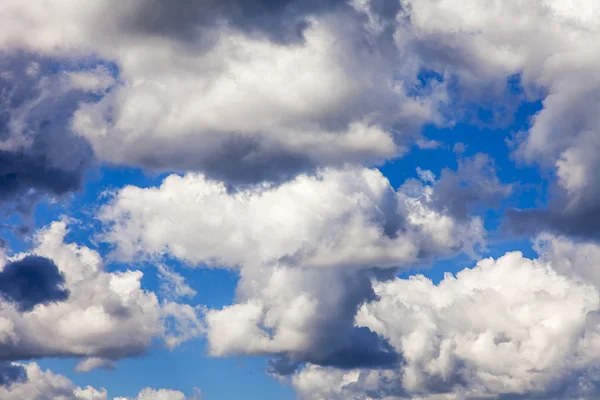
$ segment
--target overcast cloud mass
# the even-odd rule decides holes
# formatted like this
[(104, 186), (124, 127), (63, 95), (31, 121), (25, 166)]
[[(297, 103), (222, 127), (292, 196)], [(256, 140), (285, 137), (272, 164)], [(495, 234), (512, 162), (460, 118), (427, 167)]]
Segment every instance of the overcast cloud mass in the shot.
[(227, 398), (325, 400), (543, 400), (600, 398), (600, 182), (600, 5), (596, 0), (52, 0), (38, 1), (2, 0), (0, 10), (0, 398), (10, 400), (218, 400)]

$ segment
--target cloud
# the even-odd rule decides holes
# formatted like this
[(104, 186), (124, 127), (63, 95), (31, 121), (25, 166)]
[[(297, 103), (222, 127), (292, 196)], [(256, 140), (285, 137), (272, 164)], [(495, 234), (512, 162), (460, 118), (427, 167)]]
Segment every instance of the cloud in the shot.
[(20, 365), (9, 363), (0, 363), (0, 387), (10, 386), (16, 384), (26, 381), (27, 377), (26, 371), (24, 367)]
[(89, 372), (93, 370), (102, 368), (104, 369), (111, 370), (115, 368), (115, 364), (113, 361), (101, 358), (95, 357), (88, 357), (80, 361), (76, 366), (76, 372)]
[[(335, 8), (345, 6), (345, 0), (310, 1), (298, 2), (291, 0), (276, 1), (272, 0), (261, 0), (249, 2), (234, 0), (217, 1), (213, 0), (187, 1), (179, 4), (176, 8), (172, 3), (161, 0), (154, 0), (142, 6), (135, 2), (129, 2), (129, 12), (121, 22), (122, 28), (127, 32), (173, 38), (184, 41), (196, 41), (199, 33), (204, 33), (222, 25), (238, 29), (248, 34), (259, 34), (266, 35), (270, 40), (284, 43), (301, 41), (303, 37), (303, 32), (306, 27), (305, 17), (331, 11)], [(113, 1), (113, 8), (119, 4)]]
[(513, 225), (529, 233), (551, 229), (560, 233), (598, 239), (596, 230), (600, 189), (594, 174), (600, 166), (598, 116), (600, 81), (597, 74), (600, 62), (597, 56), (600, 40), (600, 8), (596, 2), (584, 0), (571, 1), (549, 0), (530, 2), (495, 0), (484, 3), (473, 0), (404, 0), (396, 28), (396, 37), (401, 47), (410, 47), (420, 60), (423, 66), (440, 74), (445, 82), (453, 82), (457, 89), (451, 92), (454, 117), (461, 120), (460, 110), (472, 104), (482, 107), (491, 101), (493, 110), (504, 110), (512, 114), (511, 107), (520, 101), (513, 96), (504, 99), (502, 95), (517, 77), (521, 100), (541, 100), (542, 107), (514, 141), (514, 157), (518, 162), (541, 167), (543, 171), (549, 171), (555, 180), (551, 195), (553, 199), (545, 210), (524, 210), (513, 215)]
[[(74, 86), (69, 74), (54, 71), (55, 65), (47, 58), (24, 53), (5, 55), (0, 62), (0, 199), (3, 203), (3, 211), (12, 210), (6, 203), (16, 203), (18, 211), (27, 211), (40, 196), (45, 195), (59, 197), (76, 190), (81, 186), (84, 174), (91, 162), (92, 151), (86, 141), (72, 132), (70, 128), (70, 118), (80, 102), (90, 101), (93, 95), (87, 87)], [(96, 76), (98, 71), (75, 73)]]
[(280, 263), (292, 266), (322, 268), (343, 265), (347, 267), (393, 267), (414, 262), (420, 253), (453, 254), (456, 249), (469, 250), (484, 240), (479, 220), (475, 218), (463, 224), (442, 213), (430, 209), (431, 188), (424, 186), (414, 192), (394, 191), (387, 179), (377, 170), (349, 167), (344, 169), (324, 169), (315, 176), (303, 175), (277, 186), (265, 185), (228, 193), (224, 184), (211, 180), (200, 174), (172, 175), (164, 179), (160, 186), (146, 189), (128, 186), (114, 192), (114, 198), (101, 208), (98, 216), (107, 229), (101, 238), (115, 246), (114, 254), (122, 260), (168, 256), (182, 260), (189, 264), (231, 267), (248, 265)]
[(456, 171), (445, 168), (441, 171), (440, 177), (433, 185), (435, 189), (433, 197), (434, 204), (440, 209), (445, 210), (456, 218), (461, 219), (469, 218), (477, 208), (483, 205), (489, 207), (498, 206), (500, 202), (512, 193), (512, 185), (501, 182), (496, 173), (495, 161), (485, 154), (479, 153), (472, 157), (458, 160), (458, 167)]
[(64, 277), (53, 261), (47, 258), (36, 256), (26, 256), (25, 258), (5, 264), (0, 273), (0, 295), (6, 300), (15, 304), (17, 309), (22, 312), (33, 310), (36, 305), (63, 301), (67, 300), (69, 296), (69, 291), (61, 287), (64, 283)]
[(193, 297), (196, 295), (196, 291), (186, 283), (185, 278), (163, 264), (157, 264), (158, 276), (162, 281), (161, 288), (165, 296), (173, 298), (188, 297)]
[[(213, 1), (189, 2), (188, 8), (154, 0), (141, 6), (135, 2), (104, 0), (85, 8), (75, 1), (30, 6), (13, 0), (5, 4), (1, 17), (6, 27), (0, 35), (0, 45), (12, 52), (29, 51), (60, 59), (79, 60), (91, 54), (117, 65), (118, 77), (104, 96), (82, 103), (74, 114), (73, 129), (90, 142), (97, 156), (104, 161), (170, 171), (199, 171), (210, 177), (234, 183), (281, 181), (325, 165), (341, 166), (346, 163), (375, 164), (401, 155), (409, 144), (420, 138), (419, 131), (423, 122), (440, 123), (444, 121), (437, 109), (445, 100), (444, 85), (422, 85), (417, 78), (419, 63), (396, 48), (392, 30), (386, 28), (390, 23), (380, 11), (390, 7), (357, 3), (352, 7), (342, 1), (271, 2)], [(86, 77), (77, 76), (75, 81), (88, 88), (96, 88)]]
[(144, 259), (153, 262), (165, 257), (173, 257), (191, 266), (237, 268), (240, 274), (236, 303), (219, 310), (207, 310), (205, 315), (211, 354), (219, 356), (234, 354), (264, 354), (284, 357), (293, 362), (311, 362), (348, 368), (360, 366), (391, 366), (399, 360), (397, 354), (374, 333), (354, 326), (354, 316), (362, 303), (375, 299), (371, 281), (391, 279), (399, 268), (411, 266), (435, 257), (450, 256), (462, 251), (470, 252), (485, 242), (485, 233), (478, 218), (460, 222), (445, 214), (431, 209), (431, 186), (422, 186), (414, 192), (395, 191), (385, 177), (377, 170), (350, 167), (343, 169), (324, 169), (315, 176), (303, 175), (280, 185), (265, 185), (232, 192), (227, 191), (224, 184), (210, 180), (200, 174), (170, 175), (157, 187), (144, 189), (130, 186), (120, 189), (97, 215), (107, 228), (101, 239), (114, 245), (114, 256), (123, 261)]
[[(0, 398), (7, 400), (54, 400), (58, 399), (65, 400), (108, 400), (108, 392), (104, 389), (98, 389), (88, 386), (84, 388), (76, 386), (71, 380), (64, 376), (56, 374), (49, 370), (42, 370), (37, 363), (31, 362), (32, 363), (21, 364), (11, 363), (10, 367), (23, 371), (28, 379), (13, 383), (10, 387), (0, 386)], [(135, 398), (116, 397), (115, 400), (201, 400), (201, 392), (197, 389), (195, 395), (187, 396), (178, 390), (143, 388)]]
[[(64, 242), (67, 231), (66, 221), (53, 223), (36, 234), (34, 249), (29, 253), (21, 253), (12, 258), (0, 260), (4, 266), (0, 276), (6, 283), (4, 291), (7, 298), (0, 309), (0, 360), (17, 360), (48, 357), (84, 357), (78, 368), (84, 370), (107, 365), (125, 357), (138, 356), (144, 354), (155, 339), (162, 340), (171, 348), (183, 341), (198, 336), (202, 326), (197, 313), (191, 306), (169, 302), (159, 302), (155, 294), (141, 289), (141, 271), (106, 272), (99, 253), (86, 247)], [(55, 287), (59, 275), (62, 288), (56, 292)], [(32, 296), (29, 292), (34, 288), (39, 288)]]
[(376, 299), (364, 304), (357, 315), (356, 323), (384, 337), (404, 360), (396, 369), (379, 370), (366, 368), (347, 370), (310, 365), (295, 374), (292, 381), (302, 398), (319, 399), (455, 399), (510, 398), (533, 399), (589, 399), (597, 397), (600, 380), (596, 366), (600, 355), (598, 323), (600, 281), (589, 276), (593, 273), (591, 256), (600, 251), (597, 245), (589, 243), (579, 244), (565, 238), (546, 235), (537, 239), (538, 259), (528, 259), (518, 252), (511, 252), (497, 259), (483, 259), (474, 268), (462, 270), (455, 276), (449, 274), (437, 285), (420, 275), (404, 279), (397, 278), (375, 284)]

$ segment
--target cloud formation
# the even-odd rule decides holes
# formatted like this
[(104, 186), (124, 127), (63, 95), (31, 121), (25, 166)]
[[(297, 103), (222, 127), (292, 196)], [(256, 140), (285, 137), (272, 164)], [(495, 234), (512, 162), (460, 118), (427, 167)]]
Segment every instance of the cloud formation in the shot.
[(411, 57), (403, 57), (394, 44), (393, 32), (383, 26), (374, 7), (357, 3), (352, 7), (344, 1), (275, 2), (263, 1), (188, 2), (187, 8), (164, 1), (150, 1), (141, 6), (137, 2), (104, 0), (84, 8), (76, 1), (30, 5), (10, 0), (0, 14), (7, 27), (0, 34), (0, 45), (9, 50), (39, 52), (50, 57), (74, 59), (91, 53), (114, 63), (118, 69), (118, 78), (105, 96), (80, 105), (73, 118), (73, 130), (89, 140), (99, 158), (106, 161), (161, 170), (191, 170), (234, 183), (283, 180), (320, 166), (350, 163), (375, 164), (402, 154), (407, 144), (419, 138), (419, 127), (426, 122), (443, 122), (437, 104), (445, 100), (444, 90), (421, 84), (417, 78), (419, 67)]
[[(1, 263), (5, 265), (0, 273), (5, 300), (0, 310), (0, 360), (17, 360), (46, 357), (84, 357), (79, 370), (89, 370), (126, 357), (144, 354), (150, 346), (153, 339), (161, 339), (172, 348), (182, 341), (199, 335), (203, 329), (198, 316), (191, 306), (168, 302), (160, 303), (154, 293), (143, 290), (140, 281), (143, 275), (140, 271), (106, 272), (99, 254), (86, 247), (64, 242), (68, 227), (64, 221), (54, 223), (36, 234), (36, 246), (31, 253), (18, 254), (10, 259), (3, 257)], [(61, 289), (56, 288), (58, 276), (62, 285)]]
[(534, 399), (591, 399), (599, 395), (600, 381), (596, 366), (600, 355), (599, 348), (598, 313), (600, 309), (598, 281), (587, 279), (590, 252), (600, 251), (595, 244), (577, 244), (565, 238), (545, 236), (538, 240), (539, 259), (527, 259), (517, 252), (508, 253), (499, 258), (482, 260), (472, 269), (466, 269), (453, 276), (449, 274), (437, 286), (421, 275), (379, 283), (374, 286), (378, 299), (362, 305), (355, 322), (383, 336), (402, 357), (403, 362), (396, 370), (357, 369), (346, 371), (312, 365), (298, 372), (292, 380), (299, 393), (306, 399), (454, 399), (511, 398)]
[(485, 232), (478, 218), (459, 221), (430, 207), (432, 187), (422, 185), (419, 191), (394, 190), (380, 171), (361, 168), (324, 169), (315, 176), (302, 176), (281, 185), (256, 187), (232, 193), (228, 193), (224, 185), (197, 174), (168, 176), (159, 187), (144, 189), (130, 186), (119, 190), (98, 214), (108, 229), (101, 238), (115, 246), (114, 254), (122, 260), (140, 259), (157, 260), (165, 256), (177, 258), (191, 266), (239, 268), (240, 276), (236, 303), (220, 310), (208, 310), (206, 316), (211, 354), (222, 356), (232, 354), (269, 354), (286, 357), (294, 361), (351, 367), (373, 365), (388, 366), (398, 361), (398, 356), (385, 342), (367, 330), (354, 327), (354, 316), (361, 303), (375, 299), (371, 281), (391, 279), (398, 269), (436, 257), (450, 256), (462, 251), (472, 252), (485, 243)]
[[(32, 362), (24, 364), (10, 364), (10, 367), (22, 371), (28, 379), (13, 383), (10, 387), (0, 386), (0, 398), (7, 400), (88, 400), (109, 400), (108, 394), (105, 389), (97, 389), (90, 386), (83, 388), (77, 386), (66, 377), (61, 375), (56, 374), (49, 370), (42, 370), (37, 363)], [(114, 400), (201, 400), (201, 394), (198, 390), (195, 395), (187, 396), (183, 393), (175, 390), (146, 388), (141, 390), (135, 398), (115, 397)]]
[[(43, 3), (4, 0), (0, 6), (0, 200), (3, 212), (26, 211), (42, 196), (61, 197), (80, 188), (85, 171), (95, 161), (173, 172), (158, 188), (120, 188), (98, 216), (107, 229), (102, 236), (119, 260), (163, 262), (171, 257), (193, 267), (235, 268), (241, 276), (233, 305), (205, 310), (202, 322), (196, 308), (171, 301), (159, 302), (155, 294), (142, 290), (140, 271), (107, 272), (97, 251), (65, 241), (66, 225), (60, 221), (39, 232), (34, 250), (9, 258), (3, 255), (0, 276), (0, 361), (63, 355), (81, 357), (78, 371), (112, 367), (119, 358), (143, 354), (157, 337), (171, 347), (206, 332), (211, 355), (270, 355), (270, 373), (290, 376), (300, 395), (310, 399), (368, 399), (593, 398), (598, 396), (598, 278), (594, 264), (598, 247), (545, 233), (538, 240), (539, 259), (530, 260), (517, 253), (484, 260), (437, 285), (422, 277), (397, 279), (398, 271), (463, 252), (475, 254), (486, 244), (482, 219), (472, 216), (477, 205), (493, 206), (511, 193), (511, 186), (498, 181), (491, 159), (481, 154), (460, 161), (457, 172), (443, 169), (438, 179), (425, 168), (395, 191), (384, 176), (369, 167), (403, 155), (411, 144), (426, 150), (442, 146), (418, 133), (425, 124), (448, 124), (468, 118), (469, 105), (490, 102), (512, 112), (514, 105), (504, 97), (510, 82), (518, 82), (519, 99), (541, 100), (541, 109), (511, 142), (514, 160), (551, 172), (552, 196), (544, 209), (513, 211), (511, 223), (526, 232), (545, 230), (598, 240), (599, 186), (593, 173), (600, 167), (598, 121), (600, 6), (591, 0), (471, 0), (187, 1), (183, 2), (118, 0), (50, 0)], [(196, 294), (176, 271), (158, 264), (164, 292), (173, 299)], [(106, 392), (48, 383), (52, 397), (106, 398)], [(17, 366), (7, 364), (4, 379), (29, 394)], [(176, 392), (142, 391), (138, 399), (184, 396)], [(55, 379), (28, 366), (44, 382)], [(457, 143), (453, 151), (462, 154), (469, 144)]]

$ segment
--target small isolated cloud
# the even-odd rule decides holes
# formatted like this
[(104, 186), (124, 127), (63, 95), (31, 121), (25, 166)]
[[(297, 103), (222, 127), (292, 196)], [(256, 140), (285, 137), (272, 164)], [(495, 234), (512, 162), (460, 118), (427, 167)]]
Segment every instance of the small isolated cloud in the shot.
[(185, 278), (163, 264), (157, 264), (158, 274), (159, 279), (161, 279), (161, 289), (166, 297), (174, 298), (189, 297), (193, 297), (196, 295), (196, 291), (186, 283)]
[(76, 371), (81, 372), (89, 372), (93, 370), (102, 368), (103, 369), (112, 370), (116, 367), (116, 363), (110, 360), (97, 357), (88, 357), (80, 361), (76, 366)]
[(442, 142), (436, 141), (434, 140), (420, 139), (415, 142), (418, 148), (427, 150), (431, 150), (436, 149), (442, 147)]
[(416, 171), (419, 179), (425, 183), (434, 183), (436, 179), (436, 178), (432, 171), (428, 170), (424, 170), (419, 167), (417, 167)]
[(453, 152), (459, 155), (465, 152), (467, 148), (467, 145), (461, 142), (458, 142), (454, 144), (453, 148)]

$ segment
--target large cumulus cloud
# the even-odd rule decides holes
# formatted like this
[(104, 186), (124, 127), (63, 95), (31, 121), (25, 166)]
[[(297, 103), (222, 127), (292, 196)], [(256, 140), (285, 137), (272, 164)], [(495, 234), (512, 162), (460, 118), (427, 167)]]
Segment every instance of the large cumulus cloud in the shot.
[(314, 366), (308, 366), (293, 377), (293, 382), (301, 395), (311, 399), (402, 399), (406, 398), (441, 399), (521, 398), (528, 399), (592, 399), (598, 397), (600, 378), (597, 371), (600, 337), (598, 313), (600, 307), (598, 279), (588, 279), (590, 256), (600, 251), (597, 245), (579, 244), (565, 238), (545, 235), (537, 240), (539, 259), (528, 259), (518, 252), (508, 253), (499, 258), (482, 260), (472, 269), (466, 269), (453, 276), (449, 274), (437, 286), (422, 275), (375, 284), (378, 299), (362, 306), (357, 316), (356, 323), (382, 335), (402, 357), (404, 363), (395, 370), (357, 369), (350, 371)]
[(119, 190), (98, 215), (107, 228), (102, 238), (115, 246), (114, 255), (123, 260), (138, 259), (156, 260), (165, 256), (179, 259), (192, 266), (239, 268), (241, 280), (237, 289), (237, 303), (219, 310), (208, 310), (206, 316), (210, 349), (213, 355), (244, 354), (263, 354), (282, 355), (299, 362), (309, 360), (324, 365), (334, 364), (340, 366), (389, 365), (398, 361), (396, 353), (369, 330), (354, 327), (354, 317), (359, 306), (366, 301), (376, 299), (370, 280), (389, 280), (398, 270), (438, 256), (449, 256), (461, 251), (472, 252), (485, 243), (485, 235), (480, 218), (470, 218), (460, 221), (433, 207), (432, 188), (427, 185), (394, 190), (380, 171), (361, 168), (326, 169), (313, 176), (302, 175), (291, 181), (277, 186), (262, 186), (230, 193), (224, 185), (197, 174), (168, 176), (159, 187), (143, 189), (131, 186)]
[(73, 129), (88, 140), (101, 160), (162, 170), (196, 170), (216, 178), (238, 183), (285, 179), (322, 165), (341, 165), (347, 162), (373, 164), (402, 154), (407, 144), (417, 137), (423, 122), (441, 122), (437, 103), (444, 101), (444, 92), (417, 81), (418, 63), (397, 51), (391, 31), (365, 14), (364, 5), (357, 3), (354, 8), (342, 1), (316, 2), (237, 2), (188, 2), (188, 8), (165, 1), (140, 2), (103, 0), (84, 5), (75, 1), (29, 5), (12, 1), (4, 4), (0, 16), (7, 27), (0, 34), (0, 45), (12, 51), (23, 50), (41, 52), (50, 56), (75, 58), (93, 54), (115, 63), (119, 70), (119, 79), (103, 99), (82, 104), (74, 115)]

